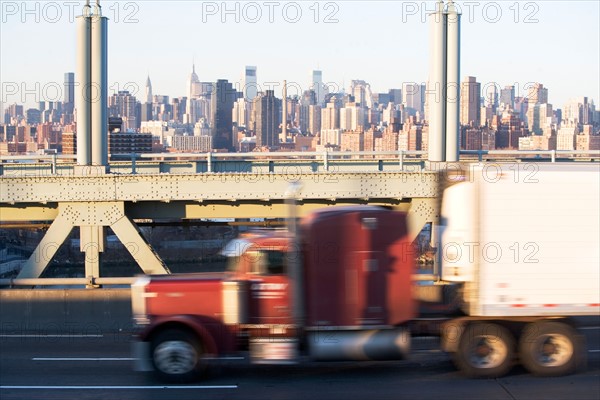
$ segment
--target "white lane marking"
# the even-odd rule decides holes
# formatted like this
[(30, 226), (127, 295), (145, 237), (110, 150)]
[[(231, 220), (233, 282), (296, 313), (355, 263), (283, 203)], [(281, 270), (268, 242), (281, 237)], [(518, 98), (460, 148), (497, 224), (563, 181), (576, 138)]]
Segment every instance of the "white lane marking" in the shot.
[(34, 361), (132, 361), (136, 358), (130, 358), (108, 357), (36, 357), (31, 359)]
[(16, 390), (134, 390), (147, 389), (151, 390), (162, 389), (237, 389), (238, 385), (226, 385), (204, 386), (11, 386), (7, 385), (5, 386), (0, 386), (0, 390), (9, 390), (7, 389)]
[(600, 327), (582, 327), (577, 329), (581, 330), (599, 330), (600, 328)]
[(594, 350), (590, 350), (588, 351), (592, 353), (599, 352), (600, 352), (600, 349), (595, 349)]
[(0, 334), (0, 337), (7, 338), (98, 338), (105, 336), (101, 334), (74, 334), (70, 335), (56, 334), (45, 334), (47, 335), (41, 334)]

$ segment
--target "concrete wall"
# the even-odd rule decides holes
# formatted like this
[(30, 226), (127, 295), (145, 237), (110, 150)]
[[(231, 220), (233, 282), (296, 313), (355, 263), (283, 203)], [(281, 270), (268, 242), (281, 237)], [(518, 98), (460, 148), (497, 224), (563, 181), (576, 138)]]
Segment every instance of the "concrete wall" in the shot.
[(130, 288), (117, 289), (12, 289), (0, 290), (0, 335), (21, 335), (25, 334), (54, 335), (94, 335), (110, 332), (131, 332), (132, 326)]

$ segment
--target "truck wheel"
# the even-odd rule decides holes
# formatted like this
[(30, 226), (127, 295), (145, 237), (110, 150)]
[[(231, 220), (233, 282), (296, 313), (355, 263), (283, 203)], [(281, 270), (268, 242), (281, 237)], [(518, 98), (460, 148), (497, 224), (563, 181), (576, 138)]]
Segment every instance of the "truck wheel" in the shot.
[(455, 361), (460, 370), (468, 377), (477, 378), (487, 378), (498, 377), (506, 374), (512, 368), (514, 357), (515, 341), (511, 333), (505, 328), (499, 325), (491, 323), (478, 323), (467, 326), (461, 337), (457, 353), (455, 355)]
[(527, 325), (521, 336), (519, 346), (519, 353), (521, 361), (527, 370), (536, 375), (541, 376), (555, 376), (568, 374), (574, 372), (577, 366), (577, 355), (579, 354), (580, 348), (576, 331), (567, 324), (558, 322), (540, 322)]
[(160, 332), (152, 341), (152, 350), (151, 357), (157, 375), (160, 380), (171, 382), (189, 382), (198, 378), (202, 370), (201, 357), (202, 352), (201, 347), (198, 341), (192, 334), (182, 330), (173, 329)]

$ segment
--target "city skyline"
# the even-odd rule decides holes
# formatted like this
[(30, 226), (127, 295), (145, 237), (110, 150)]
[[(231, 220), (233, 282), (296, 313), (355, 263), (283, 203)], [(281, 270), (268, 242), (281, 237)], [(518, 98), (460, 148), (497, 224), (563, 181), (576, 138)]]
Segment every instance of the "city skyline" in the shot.
[[(234, 84), (242, 84), (245, 65), (256, 65), (258, 83), (266, 90), (276, 82), (280, 88), (284, 79), (306, 90), (310, 85), (312, 69), (322, 71), (324, 83), (332, 82), (347, 90), (351, 79), (361, 79), (370, 83), (373, 92), (385, 92), (409, 82), (424, 83), (427, 79), (429, 33), (424, 13), (433, 10), (433, 2), (282, 2), (271, 10), (259, 2), (227, 2), (228, 10), (220, 9), (222, 3), (204, 2), (152, 2), (140, 3), (103, 1), (103, 12), (109, 19), (109, 93), (130, 89), (139, 99), (144, 97), (145, 81), (150, 75), (154, 93), (176, 97), (186, 96), (186, 80), (194, 64), (200, 81), (215, 82), (219, 79), (227, 79)], [(483, 2), (463, 7), (461, 77), (474, 76), (485, 86), (495, 81), (500, 88), (517, 84), (517, 95), (526, 96), (528, 83), (541, 82), (549, 89), (549, 102), (560, 107), (572, 98), (586, 96), (598, 101), (599, 85), (598, 46), (598, 3), (587, 1), (563, 2), (544, 1), (521, 3)], [(61, 3), (53, 3), (63, 8), (61, 17), (50, 7), (30, 5), (26, 11), (18, 2), (16, 12), (3, 1), (1, 37), (2, 97), (5, 106), (14, 103), (24, 103), (29, 107), (37, 105), (33, 99), (62, 101), (53, 83), (61, 84), (64, 73), (75, 70), (75, 25), (70, 15), (79, 9), (69, 10)], [(59, 41), (57, 46), (32, 45), (40, 36)], [(57, 48), (65, 50), (59, 59), (49, 59)], [(166, 23), (176, 14), (178, 24)], [(263, 13), (261, 19), (253, 23), (258, 11)], [(36, 48), (31, 52), (23, 52), (22, 48)]]

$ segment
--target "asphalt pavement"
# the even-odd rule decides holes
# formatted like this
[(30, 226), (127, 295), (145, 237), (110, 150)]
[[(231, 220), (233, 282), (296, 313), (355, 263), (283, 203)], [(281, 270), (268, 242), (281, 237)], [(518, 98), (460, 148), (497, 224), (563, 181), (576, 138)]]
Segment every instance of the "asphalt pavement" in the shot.
[(312, 400), (323, 399), (364, 400), (391, 399), (522, 400), (526, 399), (541, 400), (600, 400), (600, 327), (589, 327), (585, 332), (588, 339), (588, 368), (571, 376), (552, 378), (536, 378), (517, 366), (508, 376), (498, 379), (465, 379), (454, 367), (448, 355), (438, 350), (438, 338), (414, 338), (412, 355), (409, 360), (389, 362), (367, 362), (309, 363), (286, 366), (257, 366), (238, 359), (223, 361), (211, 366), (203, 380), (189, 385), (166, 385), (155, 381), (151, 374), (133, 371), (130, 350), (130, 338), (127, 334), (51, 335), (24, 334), (4, 335), (0, 337), (0, 399), (62, 399), (178, 399), (293, 399)]

